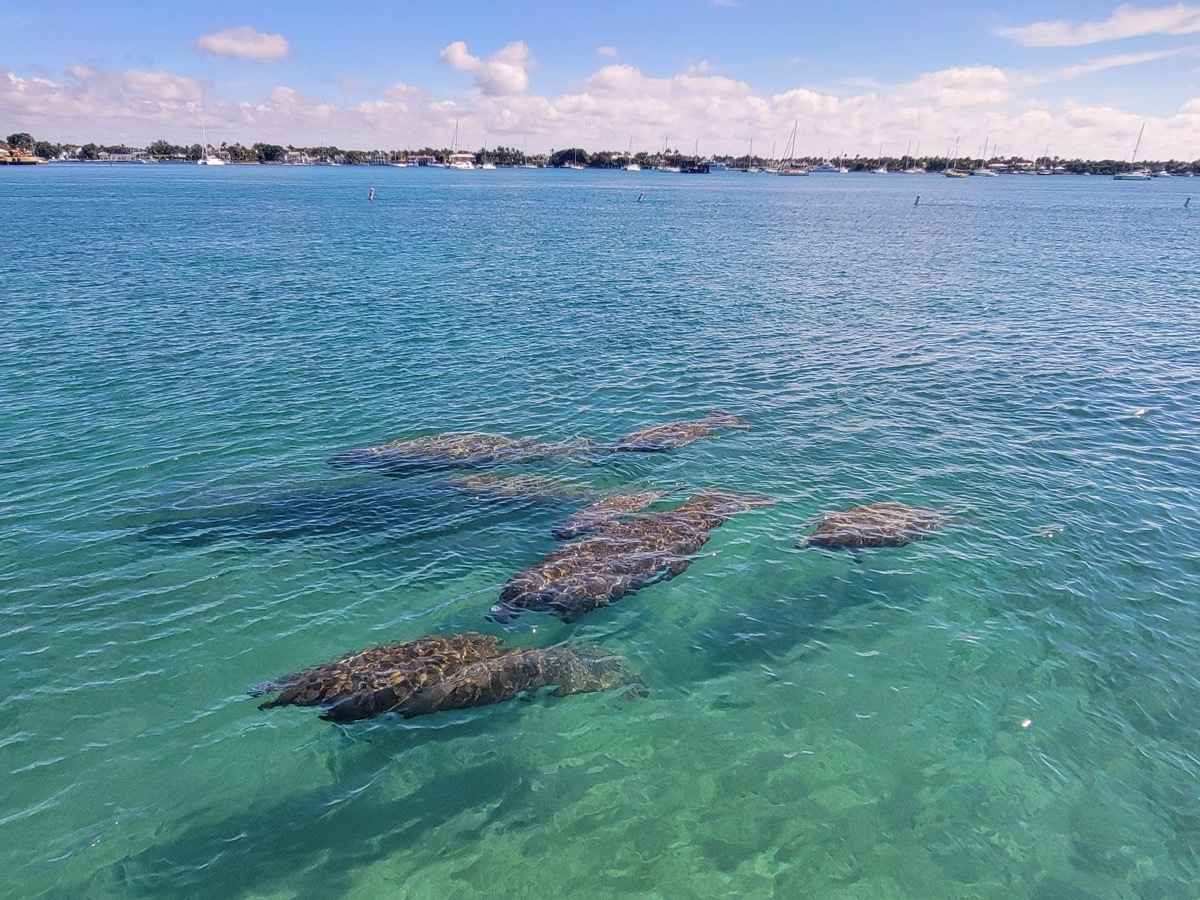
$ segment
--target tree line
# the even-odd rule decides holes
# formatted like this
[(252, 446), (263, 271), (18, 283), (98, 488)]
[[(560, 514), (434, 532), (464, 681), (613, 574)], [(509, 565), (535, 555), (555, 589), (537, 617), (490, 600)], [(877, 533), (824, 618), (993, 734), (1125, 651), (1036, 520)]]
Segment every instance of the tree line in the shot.
[[(238, 163), (281, 163), (291, 154), (301, 154), (310, 161), (343, 163), (353, 165), (394, 162), (426, 157), (445, 164), (451, 155), (451, 149), (426, 147), (415, 150), (344, 150), (336, 146), (299, 147), (257, 142), (248, 147), (238, 143), (207, 146), (207, 152)], [(490, 162), (500, 167), (532, 164), (555, 167), (573, 164), (591, 168), (616, 169), (632, 162), (646, 168), (659, 165), (684, 166), (700, 159), (666, 148), (655, 152), (639, 151), (633, 154), (615, 151), (590, 151), (577, 147), (555, 150), (546, 155), (529, 155), (517, 148), (499, 146), (474, 152), (475, 163)], [(124, 145), (62, 144), (36, 139), (29, 133), (9, 134), (0, 144), (4, 149), (18, 150), (46, 159), (70, 158), (89, 161), (144, 152), (156, 160), (196, 162), (206, 153), (201, 144), (175, 145), (162, 138), (141, 149)], [(919, 165), (936, 172), (952, 167), (969, 168), (987, 163), (1016, 167), (1025, 161), (1017, 157), (983, 160), (966, 157), (857, 157), (837, 160), (852, 171), (871, 171), (882, 165), (893, 171)], [(1054, 168), (1073, 174), (1108, 174), (1129, 168), (1123, 160), (1092, 160), (1043, 157), (1032, 162), (1039, 168)], [(1146, 160), (1144, 165), (1178, 174), (1200, 173), (1200, 162)], [(730, 168), (742, 169), (775, 162), (760, 156), (725, 156), (713, 157)], [(823, 161), (820, 157), (795, 158), (797, 165), (815, 166)]]

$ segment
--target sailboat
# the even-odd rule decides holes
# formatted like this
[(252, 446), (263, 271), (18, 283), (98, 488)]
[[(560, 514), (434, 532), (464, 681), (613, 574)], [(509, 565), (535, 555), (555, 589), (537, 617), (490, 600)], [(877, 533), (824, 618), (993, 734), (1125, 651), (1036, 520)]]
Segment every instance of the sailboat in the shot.
[(473, 154), (466, 152), (461, 152), (457, 150), (457, 144), (459, 120), (456, 117), (456, 122), (448, 164), (448, 168), (464, 170), (471, 170), (475, 169), (473, 158)]
[(209, 156), (208, 151), (208, 145), (206, 133), (206, 129), (202, 126), (203, 143), (202, 148), (202, 156), (196, 163), (200, 165), (215, 166), (222, 166), (226, 163), (218, 156)]
[(997, 173), (987, 167), (987, 149), (990, 141), (990, 137), (984, 139), (986, 140), (979, 166), (971, 170), (969, 174), (972, 176), (997, 177)]
[(926, 174), (926, 168), (918, 162), (918, 158), (920, 155), (920, 143), (918, 140), (917, 149), (917, 153), (916, 157), (910, 157), (911, 165), (907, 168), (903, 170), (903, 174)]
[(889, 171), (882, 157), (882, 142), (879, 148), (879, 154), (880, 166), (872, 171), (873, 174), (889, 174)]
[(747, 174), (753, 174), (760, 173), (761, 169), (754, 164), (753, 143), (753, 136), (750, 141), (750, 146), (748, 164), (745, 170)]
[(496, 168), (495, 164), (489, 161), (486, 155), (486, 140), (481, 151), (481, 163), (479, 168), (485, 170), (495, 170)]
[(627, 153), (627, 163), (621, 167), (623, 170), (629, 172), (636, 172), (642, 170), (639, 164), (635, 162), (632, 153), (632, 136), (631, 136)]
[(966, 178), (968, 173), (960, 171), (956, 168), (958, 157), (958, 146), (959, 148), (958, 138), (956, 138), (953, 157), (950, 161), (950, 167), (946, 169), (944, 173), (946, 177), (953, 178)]
[(773, 141), (770, 155), (762, 167), (762, 171), (767, 174), (777, 174), (779, 170), (779, 166), (776, 162), (775, 151), (777, 142)]
[(1134, 169), (1136, 157), (1144, 131), (1145, 124), (1143, 123), (1136, 142), (1130, 164), (1130, 170), (1125, 172), (1114, 173), (1113, 180), (1132, 180), (1143, 181), (1150, 180), (1150, 174), (1144, 169)]
[(526, 139), (523, 146), (522, 156), (523, 162), (517, 166), (517, 168), (530, 169), (536, 169), (537, 165), (530, 162), (527, 153), (527, 139)]
[(794, 160), (795, 146), (798, 124), (798, 119), (794, 125), (789, 141), (785, 149), (785, 161), (778, 170), (777, 174), (785, 176), (805, 176), (809, 175), (809, 169), (802, 167), (795, 167)]
[(821, 163), (811, 169), (811, 173), (835, 173), (839, 170), (834, 166), (830, 160), (831, 154), (828, 147), (827, 152)]
[(679, 174), (679, 167), (667, 165), (667, 149), (670, 144), (670, 139), (664, 137), (662, 140), (662, 154), (660, 158), (658, 166), (654, 167), (657, 172), (669, 172), (672, 174)]
[(1047, 143), (1044, 158), (1044, 164), (1036, 168), (1035, 174), (1039, 176), (1049, 176), (1054, 174), (1051, 165), (1051, 157), (1050, 159)]

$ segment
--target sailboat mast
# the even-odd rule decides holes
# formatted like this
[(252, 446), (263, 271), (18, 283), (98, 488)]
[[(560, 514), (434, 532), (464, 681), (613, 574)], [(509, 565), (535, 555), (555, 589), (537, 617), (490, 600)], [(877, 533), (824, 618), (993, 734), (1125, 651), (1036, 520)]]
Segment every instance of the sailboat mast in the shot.
[(1137, 154), (1144, 131), (1145, 124), (1143, 123), (1140, 130), (1131, 159), (1131, 169), (1135, 163)]

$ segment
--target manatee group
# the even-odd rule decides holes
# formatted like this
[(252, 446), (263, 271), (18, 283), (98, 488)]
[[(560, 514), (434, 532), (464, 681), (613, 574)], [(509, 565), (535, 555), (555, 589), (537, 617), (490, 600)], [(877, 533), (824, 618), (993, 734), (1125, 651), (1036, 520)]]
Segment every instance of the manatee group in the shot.
[[(329, 458), (327, 463), (335, 468), (360, 467), (375, 469), (386, 475), (397, 475), (419, 470), (536, 462), (551, 457), (585, 454), (595, 446), (586, 440), (546, 442), (530, 438), (515, 438), (483, 432), (449, 432), (396, 440), (383, 444), (343, 451)], [(635, 431), (619, 439), (612, 449), (619, 451), (665, 451), (681, 447), (724, 428), (749, 428), (743, 418), (726, 412), (714, 411), (699, 419), (662, 424)]]
[(655, 452), (676, 449), (713, 434), (717, 429), (734, 428), (748, 429), (748, 424), (743, 418), (723, 411), (714, 411), (699, 419), (662, 424), (635, 431), (624, 436), (616, 442), (614, 449), (620, 451)]
[(690, 565), (692, 555), (708, 540), (709, 532), (739, 512), (773, 502), (759, 495), (711, 490), (699, 492), (680, 506), (666, 511), (642, 514), (626, 521), (612, 522), (595, 534), (556, 549), (506, 582), (501, 589), (499, 602), (491, 607), (488, 618), (503, 623), (527, 611), (548, 612), (569, 623), (652, 582), (680, 574)]
[(799, 547), (849, 548), (899, 547), (922, 538), (949, 520), (947, 516), (935, 510), (890, 502), (859, 505), (847, 510), (823, 513), (819, 518), (817, 528), (797, 543)]
[[(623, 658), (593, 647), (505, 647), (501, 638), (470, 633), (430, 637), (374, 647), (281, 678), (251, 691), (253, 695), (275, 694), (260, 709), (289, 705), (322, 707), (322, 719), (347, 723), (391, 712), (406, 718), (502, 702), (552, 686), (554, 697), (630, 686), (625, 696), (639, 696), (645, 691), (640, 678), (626, 669)], [(737, 513), (774, 502), (762, 495), (712, 489), (699, 491), (673, 509), (644, 511), (683, 486), (668, 490), (648, 490), (610, 495), (574, 512), (552, 530), (553, 537), (564, 543), (506, 581), (486, 618), (504, 623), (526, 612), (546, 612), (569, 624), (652, 583), (682, 574), (715, 529)], [(367, 466), (390, 476), (425, 469), (484, 467), (526, 463), (584, 452), (597, 445), (579, 440), (556, 443), (477, 432), (454, 432), (406, 439), (340, 453), (329, 459), (330, 466)], [(936, 510), (895, 503), (874, 503), (822, 514), (798, 546), (833, 548), (900, 547), (926, 536), (949, 519)], [(561, 500), (596, 496), (568, 482), (540, 475), (475, 472), (445, 480), (447, 486), (479, 498)], [(669, 451), (728, 428), (748, 428), (744, 418), (716, 410), (699, 419), (662, 424), (631, 432), (609, 447), (616, 451)]]
[(334, 467), (364, 467), (378, 470), (387, 475), (403, 474), (415, 470), (443, 468), (487, 466), (502, 463), (521, 463), (538, 461), (554, 455), (564, 455), (584, 449), (583, 442), (544, 443), (533, 439), (515, 438), (480, 432), (450, 432), (441, 434), (398, 440), (380, 445), (343, 451), (328, 459), (328, 464)]
[(323, 707), (321, 718), (335, 722), (351, 722), (394, 711), (407, 719), (441, 711), (499, 703), (553, 684), (555, 696), (607, 690), (632, 684), (630, 696), (640, 696), (644, 689), (638, 676), (627, 671), (621, 657), (590, 647), (505, 648), (497, 637), (468, 633), (450, 636), (431, 635), (417, 640), (375, 647), (289, 675), (251, 691), (253, 697), (276, 692), (276, 697), (260, 705), (260, 710), (287, 705)]

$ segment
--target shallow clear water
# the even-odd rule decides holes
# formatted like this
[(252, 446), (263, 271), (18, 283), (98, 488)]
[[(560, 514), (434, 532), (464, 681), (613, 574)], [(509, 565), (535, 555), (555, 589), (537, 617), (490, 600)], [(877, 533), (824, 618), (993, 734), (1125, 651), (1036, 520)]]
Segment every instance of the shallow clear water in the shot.
[[(519, 171), (53, 166), (0, 171), (0, 198), (9, 222), (0, 267), (6, 325), (0, 332), (0, 470), (1, 858), (22, 896), (469, 897), (475, 896), (1183, 898), (1200, 879), (1200, 551), (1200, 314), (1196, 261), (1200, 208), (1184, 208), (1191, 180), (1128, 184), (1099, 178), (769, 177)], [(504, 627), (484, 621), (501, 583), (554, 547), (548, 530), (576, 507), (567, 501), (477, 501), (445, 487), (445, 472), (396, 478), (324, 465), (335, 451), (443, 429), (610, 441), (635, 428), (719, 409), (743, 414), (753, 427), (665, 454), (628, 454), (520, 467), (588, 489), (712, 485), (766, 492), (779, 501), (720, 527), (689, 570), (569, 625), (531, 613)], [(506, 635), (512, 643), (589, 642), (624, 654), (650, 687), (646, 700), (596, 693), (334, 728), (308, 709), (259, 710), (245, 691), (262, 681), (370, 645), (468, 629)], [(794, 548), (815, 514), (878, 499), (942, 508), (956, 518), (931, 541), (855, 555)]]

